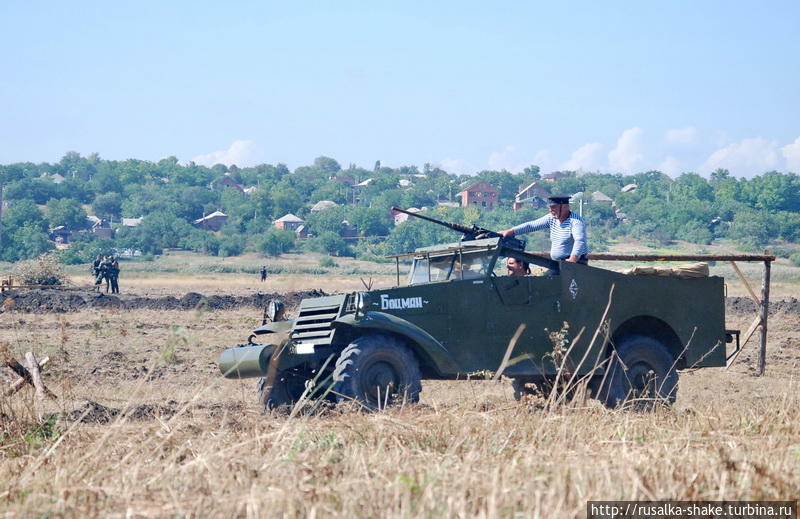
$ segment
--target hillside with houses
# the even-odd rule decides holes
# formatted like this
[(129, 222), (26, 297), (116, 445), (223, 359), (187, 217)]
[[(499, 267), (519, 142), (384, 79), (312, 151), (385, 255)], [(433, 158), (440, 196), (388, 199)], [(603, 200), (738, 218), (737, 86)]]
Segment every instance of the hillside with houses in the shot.
[[(56, 249), (66, 263), (84, 263), (100, 251), (115, 251), (121, 254), (158, 254), (170, 247), (229, 257), (249, 250), (274, 255), (293, 250), (311, 250), (335, 255), (371, 258), (457, 238), (452, 233), (391, 212), (392, 205), (455, 222), (500, 229), (546, 214), (546, 197), (557, 194), (572, 196), (572, 209), (588, 221), (593, 250), (603, 250), (609, 241), (628, 236), (654, 247), (680, 240), (703, 246), (724, 238), (743, 250), (757, 250), (767, 246), (792, 254), (800, 232), (800, 179), (793, 173), (768, 172), (751, 179), (735, 179), (725, 170), (714, 171), (709, 178), (690, 172), (673, 178), (654, 170), (631, 175), (570, 171), (540, 172), (536, 165), (519, 172), (481, 171), (471, 175), (454, 175), (432, 165), (385, 167), (378, 160), (370, 170), (351, 164), (344, 168), (333, 158), (319, 156), (313, 163), (290, 171), (284, 164), (265, 164), (244, 168), (219, 164), (209, 168), (192, 163), (180, 164), (174, 156), (157, 162), (137, 160), (115, 161), (69, 152), (57, 163), (19, 163), (0, 166), (0, 259), (14, 262)], [(531, 238), (531, 248), (546, 245), (546, 235)]]

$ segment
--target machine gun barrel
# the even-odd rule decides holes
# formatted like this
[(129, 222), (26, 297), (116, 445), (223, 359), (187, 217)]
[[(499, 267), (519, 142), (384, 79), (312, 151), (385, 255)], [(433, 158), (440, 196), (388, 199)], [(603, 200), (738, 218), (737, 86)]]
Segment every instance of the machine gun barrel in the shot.
[(496, 237), (501, 236), (497, 233), (473, 226), (471, 227), (460, 224), (443, 221), (423, 215), (395, 207), (392, 207), (391, 210), (406, 214), (418, 218), (432, 222), (441, 225), (470, 236), (480, 233), (490, 233), (490, 237)]
[(462, 240), (465, 241), (488, 238), (502, 238), (502, 242), (507, 246), (514, 249), (521, 250), (525, 250), (525, 241), (514, 238), (504, 238), (500, 233), (473, 225), (469, 226), (440, 220), (416, 213), (395, 207), (391, 207), (392, 211), (396, 211), (405, 214), (447, 227), (463, 234)]

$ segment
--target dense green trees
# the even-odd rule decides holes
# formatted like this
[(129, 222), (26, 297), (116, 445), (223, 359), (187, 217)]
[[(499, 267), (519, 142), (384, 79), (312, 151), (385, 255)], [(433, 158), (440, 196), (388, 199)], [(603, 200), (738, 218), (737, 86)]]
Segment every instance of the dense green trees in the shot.
[[(537, 165), (518, 173), (486, 170), (471, 176), (450, 174), (430, 164), (389, 168), (378, 163), (370, 170), (351, 165), (344, 169), (335, 159), (323, 156), (292, 171), (282, 164), (242, 168), (218, 164), (210, 168), (168, 157), (157, 162), (137, 160), (111, 161), (70, 152), (56, 163), (19, 163), (0, 166), (0, 177), (8, 206), (3, 213), (0, 258), (15, 261), (54, 247), (47, 230), (62, 225), (75, 232), (87, 228), (86, 211), (113, 221), (117, 232), (113, 241), (100, 242), (87, 232), (73, 237), (72, 261), (79, 261), (99, 247), (131, 248), (155, 254), (167, 247), (180, 247), (210, 254), (231, 255), (251, 250), (273, 255), (299, 248), (343, 255), (362, 254), (366, 257), (405, 251), (435, 242), (457, 241), (458, 235), (441, 227), (413, 220), (395, 227), (389, 207), (428, 207), (428, 213), (446, 220), (500, 229), (546, 214), (546, 209), (510, 211), (510, 202), (518, 190), (537, 180), (555, 194), (574, 194), (582, 191), (593, 250), (620, 236), (634, 236), (655, 247), (682, 240), (704, 245), (725, 237), (747, 250), (760, 250), (779, 240), (795, 243), (800, 237), (800, 176), (771, 171), (751, 179), (737, 179), (721, 168), (707, 178), (691, 172), (672, 178), (656, 170), (630, 175), (568, 172), (554, 183), (543, 182)], [(485, 180), (500, 190), (500, 207), (492, 212), (437, 206), (440, 200), (454, 200), (466, 184)], [(274, 229), (273, 221), (290, 212), (304, 219), (311, 239), (297, 242), (294, 232)], [(195, 227), (192, 222), (217, 210), (229, 217), (224, 229), (215, 233)], [(547, 233), (526, 235), (531, 250), (547, 250)], [(309, 210), (318, 200), (331, 200), (340, 205), (312, 214)], [(145, 217), (138, 227), (120, 227), (121, 218)], [(611, 197), (615, 204), (591, 199), (597, 190)], [(357, 240), (342, 240), (340, 234), (354, 226)], [(220, 181), (228, 176), (241, 186), (224, 187)], [(638, 189), (622, 194), (621, 187), (635, 183)], [(251, 188), (244, 194), (239, 187)]]
[(63, 226), (68, 229), (77, 230), (87, 227), (86, 214), (81, 204), (76, 199), (66, 198), (57, 199), (53, 198), (47, 202), (46, 217), (51, 228), (59, 226)]

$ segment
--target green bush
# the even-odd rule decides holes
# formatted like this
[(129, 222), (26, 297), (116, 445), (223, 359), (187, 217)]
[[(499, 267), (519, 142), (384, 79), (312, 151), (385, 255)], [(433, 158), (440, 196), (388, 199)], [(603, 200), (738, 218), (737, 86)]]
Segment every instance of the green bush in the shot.
[(235, 235), (225, 236), (219, 240), (218, 250), (217, 254), (223, 257), (227, 257), (240, 255), (244, 250), (246, 241), (244, 236), (239, 234), (233, 234)]
[(352, 256), (352, 251), (345, 241), (335, 233), (327, 231), (322, 233), (319, 237), (313, 238), (309, 240), (309, 249), (316, 252), (326, 253), (335, 256)]
[(793, 265), (800, 267), (800, 252), (792, 254), (789, 258)]
[(326, 268), (330, 268), (337, 267), (338, 265), (332, 258), (328, 257), (325, 257), (320, 260), (320, 266)]
[(272, 228), (263, 235), (257, 245), (258, 250), (270, 256), (278, 256), (283, 253), (287, 252), (293, 248), (295, 244), (295, 233), (291, 231)]

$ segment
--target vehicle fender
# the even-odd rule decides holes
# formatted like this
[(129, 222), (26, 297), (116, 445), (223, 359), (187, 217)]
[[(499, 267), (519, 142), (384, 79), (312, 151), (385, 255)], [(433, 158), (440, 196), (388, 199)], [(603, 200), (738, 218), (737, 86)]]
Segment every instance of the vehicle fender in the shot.
[(234, 379), (238, 379), (265, 376), (271, 357), (275, 349), (275, 345), (253, 345), (231, 348), (229, 348), (223, 351), (218, 362), (218, 367), (225, 378)]
[(291, 331), (293, 325), (294, 319), (289, 320), (275, 321), (266, 323), (254, 329), (253, 332), (256, 335), (271, 333), (287, 333)]
[(443, 345), (423, 329), (408, 321), (393, 315), (381, 312), (367, 312), (356, 318), (355, 314), (349, 314), (336, 319), (332, 324), (333, 328), (349, 327), (361, 330), (372, 330), (386, 332), (398, 335), (406, 339), (409, 346), (422, 360), (433, 366), (435, 373), (441, 376), (454, 375), (460, 372), (457, 364), (451, 355)]

